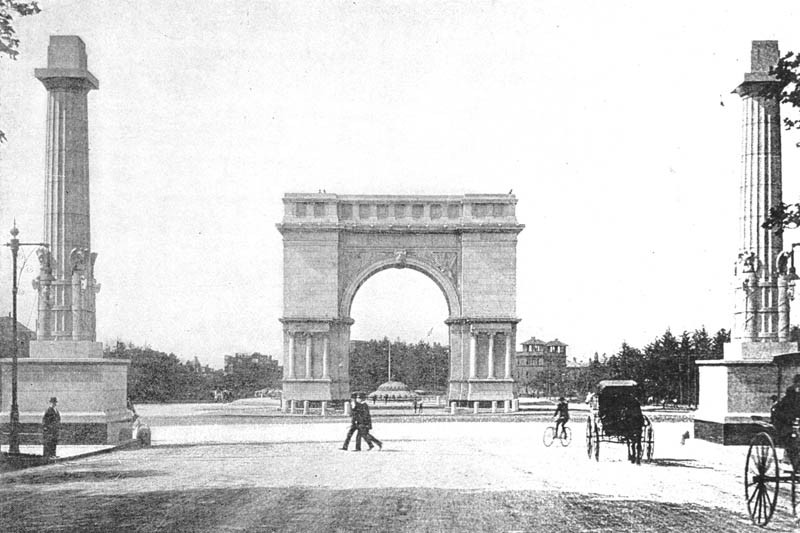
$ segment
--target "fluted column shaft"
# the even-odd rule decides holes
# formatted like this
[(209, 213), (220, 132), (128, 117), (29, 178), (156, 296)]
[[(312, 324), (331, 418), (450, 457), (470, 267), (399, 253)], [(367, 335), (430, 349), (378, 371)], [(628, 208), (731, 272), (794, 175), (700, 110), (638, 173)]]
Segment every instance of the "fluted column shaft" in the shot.
[(495, 332), (489, 332), (489, 336), (488, 355), (487, 363), (488, 367), (487, 376), (489, 379), (493, 379), (495, 377), (494, 372), (494, 342)]
[[(737, 289), (733, 339), (750, 342), (761, 341), (777, 341), (779, 337), (779, 311), (777, 259), (783, 248), (782, 233), (762, 227), (772, 209), (782, 203), (782, 183), (780, 94), (783, 84), (770, 73), (770, 68), (776, 64), (780, 55), (776, 41), (754, 41), (751, 57), (751, 70), (735, 91), (742, 99), (742, 168), (740, 184), (739, 259)], [(750, 277), (756, 277), (754, 284)]]
[(323, 338), (323, 348), (322, 371), (322, 379), (329, 379), (329, 338), (327, 334)]
[(295, 334), (289, 331), (288, 344), (288, 349), (286, 365), (287, 367), (287, 371), (286, 373), (287, 379), (295, 379), (294, 366), (295, 338)]
[(305, 379), (312, 379), (312, 355), (313, 337), (309, 333), (306, 337), (305, 364)]
[(469, 378), (475, 378), (477, 369), (476, 358), (476, 354), (477, 332), (470, 332), (469, 360)]
[(511, 352), (512, 348), (511, 337), (511, 333), (507, 332), (505, 335), (505, 352), (504, 379), (511, 379)]

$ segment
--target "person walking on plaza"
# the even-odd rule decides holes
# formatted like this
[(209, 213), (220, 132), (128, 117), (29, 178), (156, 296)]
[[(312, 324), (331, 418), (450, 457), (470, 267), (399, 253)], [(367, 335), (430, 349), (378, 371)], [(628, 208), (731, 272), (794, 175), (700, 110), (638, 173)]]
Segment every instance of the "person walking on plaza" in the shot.
[(45, 412), (42, 421), (43, 445), (43, 455), (45, 459), (56, 457), (56, 449), (59, 437), (60, 423), (61, 419), (60, 414), (57, 408), (57, 397), (50, 397), (50, 405)]
[(349, 446), (350, 441), (354, 433), (357, 431), (358, 427), (356, 423), (356, 408), (355, 395), (353, 395), (349, 401), (351, 413), (351, 424), (341, 449), (347, 451)]
[(361, 440), (364, 439), (371, 451), (376, 444), (381, 451), (382, 447), (382, 442), (369, 433), (372, 428), (371, 419), (368, 405), (365, 401), (365, 394), (359, 394), (356, 399), (356, 403), (353, 409), (353, 419), (358, 432), (356, 438), (356, 444), (355, 451), (361, 451)]
[(555, 435), (560, 436), (559, 430), (559, 426), (561, 426), (561, 430), (564, 431), (565, 424), (569, 421), (569, 408), (567, 403), (564, 397), (560, 397), (554, 415), (555, 420), (556, 418), (555, 431)]

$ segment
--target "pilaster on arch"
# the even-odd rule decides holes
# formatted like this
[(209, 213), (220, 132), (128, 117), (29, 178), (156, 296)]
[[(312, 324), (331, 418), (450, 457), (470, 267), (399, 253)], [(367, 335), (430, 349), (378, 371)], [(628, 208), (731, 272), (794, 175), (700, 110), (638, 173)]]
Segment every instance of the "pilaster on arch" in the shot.
[(461, 316), (461, 304), (457, 289), (453, 281), (434, 266), (419, 259), (402, 254), (400, 258), (396, 257), (377, 260), (360, 268), (351, 279), (347, 281), (341, 296), (339, 309), (340, 317), (349, 317), (353, 300), (360, 287), (371, 277), (379, 272), (392, 268), (409, 268), (417, 271), (432, 279), (442, 292), (445, 298), (448, 308), (448, 318), (453, 319)]

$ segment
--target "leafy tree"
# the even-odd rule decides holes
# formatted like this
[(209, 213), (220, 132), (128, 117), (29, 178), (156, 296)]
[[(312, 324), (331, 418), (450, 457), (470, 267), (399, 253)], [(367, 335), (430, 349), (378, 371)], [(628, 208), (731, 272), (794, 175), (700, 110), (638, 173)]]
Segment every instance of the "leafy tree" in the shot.
[(222, 380), (222, 371), (198, 373), (194, 365), (182, 362), (172, 353), (168, 354), (154, 350), (148, 347), (139, 347), (129, 343), (117, 342), (114, 346), (105, 348), (105, 357), (131, 360), (131, 365), (128, 374), (128, 395), (134, 403), (138, 402), (157, 403), (180, 401), (199, 401), (208, 400), (215, 381)]
[(390, 345), (392, 357), (392, 381), (403, 381), (410, 389), (441, 390), (446, 388), (449, 375), (449, 349), (437, 343), (431, 344), (421, 341), (415, 344), (398, 341), (393, 342), (385, 337), (381, 340), (357, 341), (352, 342), (350, 354), (350, 379), (351, 389), (371, 392), (388, 379), (388, 358)]
[[(5, 55), (15, 60), (18, 54), (19, 41), (16, 37), (16, 33), (14, 27), (15, 15), (24, 16), (33, 15), (41, 11), (37, 2), (22, 2), (11, 0), (0, 0), (0, 56)], [(0, 142), (4, 142), (6, 139), (4, 132), (0, 130)]]
[(724, 350), (723, 348), (724, 344), (730, 342), (730, 331), (723, 328), (717, 332), (712, 340), (711, 345), (711, 352), (712, 356), (708, 359), (723, 359)]

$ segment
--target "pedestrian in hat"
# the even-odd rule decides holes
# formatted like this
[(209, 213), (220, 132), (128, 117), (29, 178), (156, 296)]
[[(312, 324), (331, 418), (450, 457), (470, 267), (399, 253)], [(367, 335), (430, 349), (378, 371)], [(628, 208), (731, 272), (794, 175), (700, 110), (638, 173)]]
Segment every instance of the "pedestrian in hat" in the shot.
[(376, 443), (380, 451), (382, 448), (382, 442), (369, 433), (372, 428), (371, 419), (368, 405), (365, 401), (367, 395), (363, 394), (359, 394), (356, 399), (356, 404), (353, 409), (353, 419), (357, 428), (356, 444), (355, 451), (361, 451), (361, 440), (364, 439), (369, 447), (371, 451)]
[(57, 397), (50, 397), (50, 405), (45, 412), (42, 421), (43, 447), (43, 455), (45, 459), (56, 457), (56, 448), (58, 442), (61, 418), (57, 407)]

